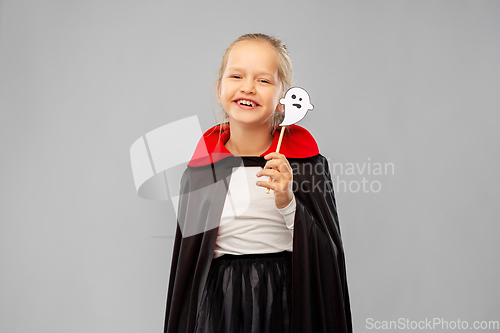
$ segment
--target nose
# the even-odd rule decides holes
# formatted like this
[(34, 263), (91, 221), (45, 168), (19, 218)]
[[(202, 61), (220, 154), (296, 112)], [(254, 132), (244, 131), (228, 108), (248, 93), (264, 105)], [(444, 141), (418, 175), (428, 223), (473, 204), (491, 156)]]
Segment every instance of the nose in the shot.
[(255, 92), (255, 85), (253, 80), (251, 79), (247, 79), (242, 81), (240, 89), (241, 92), (249, 94), (254, 94)]

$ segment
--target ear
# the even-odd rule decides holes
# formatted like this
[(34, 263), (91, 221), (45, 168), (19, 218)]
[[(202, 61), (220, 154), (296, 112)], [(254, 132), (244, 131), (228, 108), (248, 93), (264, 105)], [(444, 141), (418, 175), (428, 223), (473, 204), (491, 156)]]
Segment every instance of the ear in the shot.
[(217, 85), (217, 99), (220, 104), (221, 104), (221, 93), (220, 86), (220, 82), (218, 82)]
[(280, 103), (279, 102), (276, 108), (276, 112), (281, 113), (285, 112), (284, 111), (284, 105)]

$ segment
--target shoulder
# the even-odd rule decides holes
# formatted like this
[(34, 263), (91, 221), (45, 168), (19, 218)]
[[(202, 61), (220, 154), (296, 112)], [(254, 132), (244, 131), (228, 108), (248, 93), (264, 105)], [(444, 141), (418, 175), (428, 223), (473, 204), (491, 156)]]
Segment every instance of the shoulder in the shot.
[(314, 175), (329, 175), (329, 168), (328, 161), (326, 157), (319, 153), (313, 156), (304, 158), (287, 158), (291, 166), (294, 171), (294, 175)]
[[(288, 158), (306, 158), (318, 155), (319, 153), (319, 149), (315, 139), (309, 131), (303, 127), (294, 124), (286, 127), (281, 147), (280, 152)], [(279, 137), (279, 131), (275, 131), (275, 137)]]
[(189, 163), (188, 166), (195, 167), (210, 165), (228, 156), (233, 156), (225, 147), (224, 144), (229, 138), (229, 124), (219, 124), (206, 131), (200, 139)]

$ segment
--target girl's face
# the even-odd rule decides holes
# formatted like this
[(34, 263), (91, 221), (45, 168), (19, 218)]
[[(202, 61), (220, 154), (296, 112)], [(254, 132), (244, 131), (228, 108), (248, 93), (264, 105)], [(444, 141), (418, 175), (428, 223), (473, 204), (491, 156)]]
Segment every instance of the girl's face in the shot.
[(278, 58), (272, 46), (265, 42), (255, 41), (241, 41), (234, 45), (228, 56), (226, 68), (217, 89), (218, 100), (228, 115), (231, 124), (236, 122), (247, 125), (256, 126), (269, 125), (273, 113), (277, 108), (282, 91), (278, 73)]

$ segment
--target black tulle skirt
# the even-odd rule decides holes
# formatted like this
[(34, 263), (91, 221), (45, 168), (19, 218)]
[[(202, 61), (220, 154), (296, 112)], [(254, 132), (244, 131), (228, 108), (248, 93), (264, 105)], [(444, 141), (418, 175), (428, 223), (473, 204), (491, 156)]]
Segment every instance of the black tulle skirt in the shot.
[(203, 295), (196, 328), (196, 333), (244, 333), (290, 332), (291, 307), (292, 253), (288, 251), (277, 253), (238, 255), (224, 255), (213, 260), (209, 272)]

